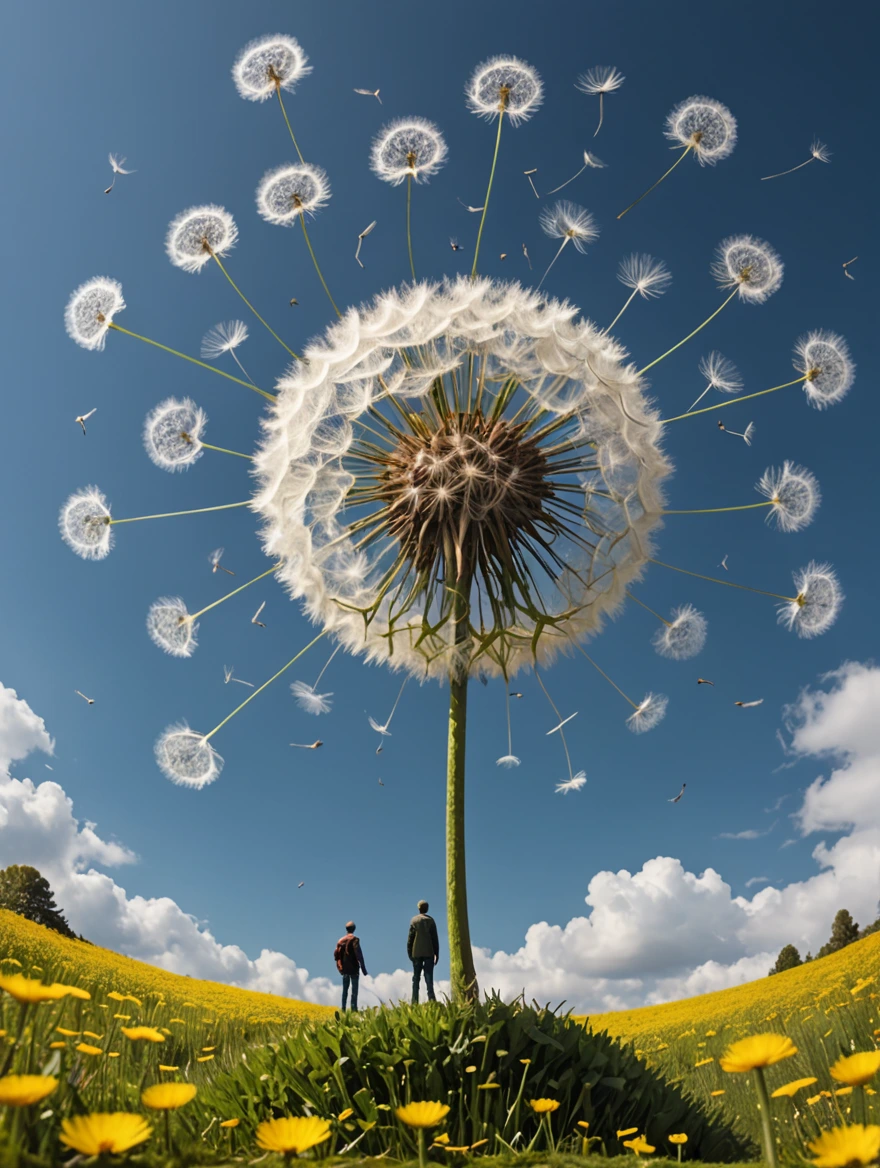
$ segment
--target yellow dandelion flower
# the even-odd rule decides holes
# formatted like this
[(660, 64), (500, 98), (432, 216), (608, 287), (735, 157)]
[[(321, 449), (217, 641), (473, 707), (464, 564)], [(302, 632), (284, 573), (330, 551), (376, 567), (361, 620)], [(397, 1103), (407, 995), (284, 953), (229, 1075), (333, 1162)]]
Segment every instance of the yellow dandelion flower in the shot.
[(487, 1082), (479, 1085), (478, 1086), (477, 1090), (500, 1089), (500, 1084), (496, 1082)]
[(80, 1053), (92, 1056), (98, 1056), (104, 1053), (102, 1049), (90, 1044), (80, 1042), (75, 1049)]
[(103, 1039), (103, 1035), (90, 1031), (85, 1030), (81, 1032), (83, 1037), (87, 1037), (99, 1041)]
[(447, 1145), (438, 1145), (445, 1151), (451, 1153), (465, 1153), (470, 1150), (469, 1146), (454, 1146), (446, 1144)]
[(788, 1097), (793, 1097), (796, 1092), (817, 1082), (817, 1077), (807, 1077), (795, 1080), (781, 1086), (771, 1093), (771, 1098)]
[(725, 1092), (724, 1088), (719, 1090), (714, 1090), (710, 1092), (710, 1097), (715, 1097), (724, 1096)]
[(833, 1028), (828, 1029), (823, 1035), (823, 1038), (826, 1038), (830, 1036), (833, 1032)]
[(618, 1130), (616, 1133), (617, 1138), (620, 1139), (625, 1136), (638, 1132), (638, 1127), (630, 1127), (630, 1128)]
[(196, 1060), (197, 1062), (202, 1063), (213, 1060), (215, 1056), (211, 1054), (206, 1055), (198, 1056)]
[(412, 1102), (395, 1110), (396, 1117), (402, 1122), (411, 1127), (420, 1128), (428, 1128), (436, 1126), (443, 1120), (450, 1110), (449, 1106), (441, 1102), (425, 1101), (423, 1102)]
[(132, 995), (124, 995), (122, 999), (124, 1001), (129, 1001), (136, 1005), (137, 1007), (141, 1008), (142, 1004), (141, 1000), (136, 997)]
[(806, 1101), (808, 1105), (813, 1106), (819, 1102), (820, 1102), (822, 1098), (822, 1094), (818, 1092), (818, 1094), (808, 1097)]
[(587, 1121), (577, 1121), (577, 1125), (585, 1130), (589, 1128), (591, 1122)]
[(541, 1115), (550, 1114), (556, 1111), (560, 1105), (558, 1101), (548, 1098), (541, 1098), (528, 1100), (528, 1104), (535, 1114)]
[(108, 1153), (113, 1154), (123, 1153), (149, 1139), (153, 1129), (142, 1116), (130, 1113), (97, 1113), (62, 1119), (60, 1143), (86, 1156), (97, 1156)]
[(476, 1072), (477, 1068), (476, 1065), (470, 1065), (465, 1067), (465, 1072), (470, 1074)]
[(707, 1044), (704, 1042), (700, 1042), (696, 1044), (698, 1049), (699, 1048), (704, 1048)]
[(648, 1144), (643, 1136), (640, 1136), (632, 1140), (623, 1141), (623, 1146), (630, 1148), (637, 1156), (643, 1153), (652, 1153), (656, 1150), (655, 1146)]
[(91, 996), (90, 992), (78, 986), (71, 986), (58, 983), (55, 983), (53, 988), (63, 991), (62, 996), (70, 996), (82, 1000), (91, 1000)]
[(216, 1050), (218, 1048), (215, 1046), (206, 1046), (201, 1048), (203, 1053), (211, 1052)]
[(262, 1121), (256, 1129), (256, 1140), (259, 1148), (266, 1151), (273, 1151), (285, 1154), (299, 1154), (327, 1140), (330, 1135), (330, 1121), (314, 1116), (303, 1118), (278, 1118)]
[(693, 1065), (697, 1068), (708, 1065), (714, 1062), (716, 1060), (712, 1057), (709, 1057), (698, 1061)]
[(656, 1048), (657, 1052), (668, 1049), (668, 1044), (666, 1043), (662, 1043)]
[(131, 1016), (122, 1014), (114, 1014), (113, 1017), (114, 1019), (122, 1021), (126, 1021), (126, 1022), (131, 1020)]
[(158, 1027), (161, 1033), (167, 1036), (170, 1036), (174, 1033), (169, 1028), (165, 1027)]
[(449, 1136), (445, 1133), (441, 1133), (434, 1138), (433, 1142), (433, 1146), (441, 1146), (449, 1144)]
[(236, 1117), (226, 1120), (220, 1122), (219, 1127), (226, 1129), (236, 1128), (240, 1123), (240, 1119)]
[(875, 1089), (867, 1087), (864, 1087), (865, 1094), (870, 1095), (876, 1095), (877, 1093)]
[(179, 1018), (174, 1018), (169, 1019), (169, 1023), (174, 1023), (186, 1025), (186, 1020)]
[(353, 1108), (347, 1108), (340, 1112), (337, 1117), (338, 1121), (342, 1122), (346, 1120), (351, 1117), (354, 1113)]
[(148, 1041), (154, 1043), (160, 1043), (165, 1041), (165, 1036), (160, 1033), (157, 1029), (148, 1026), (124, 1027), (120, 1027), (122, 1033), (128, 1038), (133, 1041)]
[(11, 1074), (0, 1078), (0, 1105), (15, 1107), (27, 1106), (40, 1102), (53, 1092), (58, 1087), (58, 1080), (52, 1076)]
[(683, 1145), (688, 1141), (688, 1137), (686, 1133), (678, 1133), (676, 1134), (671, 1134), (667, 1137), (670, 1143), (677, 1145)]
[(116, 1051), (110, 1051), (106, 1053), (108, 1058), (115, 1058), (120, 1057), (120, 1052)]
[(863, 1086), (875, 1076), (880, 1068), (880, 1050), (871, 1052), (860, 1052), (844, 1057), (839, 1058), (830, 1068), (831, 1077), (836, 1081), (853, 1086)]
[(144, 1089), (141, 1095), (143, 1105), (153, 1110), (169, 1111), (178, 1109), (191, 1101), (197, 1095), (197, 1089), (194, 1084), (181, 1082), (155, 1084)]
[(5, 957), (0, 959), (0, 963), (4, 963), (14, 965), (20, 968), (22, 967), (22, 962), (12, 957)]
[(67, 1045), (65, 1041), (60, 1040), (49, 1043), (49, 1049), (66, 1049)]
[(175, 1072), (179, 1070), (179, 1066), (173, 1065), (167, 1065), (159, 1064), (159, 1070), (165, 1072)]
[(871, 1125), (854, 1124), (847, 1126), (842, 1126), (823, 1132), (807, 1146), (814, 1155), (813, 1164), (818, 1168), (846, 1168), (857, 1165), (867, 1165), (877, 1160), (880, 1155), (880, 1125)]
[(56, 1027), (55, 1029), (56, 1033), (58, 1033), (66, 1037), (79, 1037), (81, 1033), (80, 1031), (75, 1031), (63, 1028), (64, 1027)]
[(713, 1037), (717, 1035), (717, 1031), (713, 1029), (714, 1030), (709, 1030), (705, 1032), (705, 1037)]
[(530, 1064), (532, 1060), (529, 1058), (520, 1058), (520, 1063), (526, 1066), (530, 1065)]
[(480, 1147), (485, 1145), (489, 1142), (488, 1139), (481, 1139), (470, 1146), (469, 1150), (474, 1150)]
[(115, 990), (113, 991), (109, 991), (106, 996), (112, 1000), (119, 1002), (126, 1000), (124, 995)]
[(789, 1037), (773, 1033), (767, 1033), (752, 1036), (733, 1043), (719, 1061), (720, 1068), (727, 1072), (743, 1072), (772, 1065), (797, 1053), (797, 1048)]
[(849, 1086), (837, 1089), (832, 1093), (836, 1096), (841, 1096), (850, 1095), (853, 1090), (853, 1086)]
[(0, 989), (4, 990), (17, 1001), (21, 1004), (58, 1000), (67, 995), (67, 988), (56, 985), (46, 985), (38, 980), (29, 978), (21, 974), (12, 974), (8, 975), (0, 975)]

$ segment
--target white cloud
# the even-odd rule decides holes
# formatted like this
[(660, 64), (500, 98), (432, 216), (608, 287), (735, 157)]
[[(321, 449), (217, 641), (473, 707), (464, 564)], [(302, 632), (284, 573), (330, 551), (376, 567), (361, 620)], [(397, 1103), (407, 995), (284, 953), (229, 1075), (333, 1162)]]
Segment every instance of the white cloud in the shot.
[(745, 887), (748, 888), (761, 884), (770, 883), (769, 878), (762, 876), (757, 876), (746, 880)]
[[(819, 841), (812, 853), (819, 870), (809, 878), (777, 888), (768, 883), (751, 898), (737, 897), (717, 871), (688, 872), (677, 858), (659, 856), (645, 861), (639, 871), (598, 872), (590, 881), (585, 901), (588, 911), (562, 925), (539, 922), (528, 928), (523, 944), (513, 952), (474, 950), (481, 988), (496, 988), (509, 998), (518, 994), (589, 1010), (610, 1010), (708, 992), (763, 976), (784, 943), (814, 950), (826, 939), (835, 911), (846, 906), (861, 923), (875, 919), (880, 883), (880, 668), (851, 664), (824, 679), (824, 689), (804, 691), (787, 712), (792, 755), (829, 757), (835, 769), (811, 784), (795, 817), (803, 835), (818, 831), (846, 832), (834, 842)], [(169, 898), (131, 897), (104, 869), (131, 863), (137, 858), (121, 844), (101, 838), (96, 825), (76, 820), (71, 801), (57, 783), (0, 778), (0, 842), (6, 862), (33, 863), (47, 875), (74, 928), (96, 942), (176, 972), (334, 1005), (339, 991), (336, 979), (313, 977), (287, 955), (266, 949), (252, 959), (237, 945), (227, 945)], [(0, 690), (0, 758), (19, 759), (34, 749), (51, 751), (53, 745), (40, 718), (11, 690)], [(411, 973), (400, 969), (362, 979), (361, 1003), (409, 997)], [(747, 887), (767, 879), (754, 876)]]
[(763, 830), (755, 829), (748, 829), (733, 833), (729, 832), (721, 832), (716, 838), (732, 840), (754, 840), (770, 834), (776, 825), (776, 821), (768, 828)]

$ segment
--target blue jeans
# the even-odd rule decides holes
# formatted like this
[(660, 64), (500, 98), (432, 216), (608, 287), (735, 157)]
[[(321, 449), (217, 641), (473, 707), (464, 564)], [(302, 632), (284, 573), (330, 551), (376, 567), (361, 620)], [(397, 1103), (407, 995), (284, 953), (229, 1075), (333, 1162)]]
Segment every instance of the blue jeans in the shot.
[(412, 1003), (417, 1004), (419, 999), (420, 976), (424, 974), (428, 1001), (436, 1001), (433, 985), (433, 979), (434, 957), (430, 957), (420, 957), (412, 959), (413, 968)]
[(356, 1011), (358, 1007), (359, 974), (342, 974), (342, 1010), (346, 1010), (349, 990), (349, 986), (351, 989), (351, 1009)]

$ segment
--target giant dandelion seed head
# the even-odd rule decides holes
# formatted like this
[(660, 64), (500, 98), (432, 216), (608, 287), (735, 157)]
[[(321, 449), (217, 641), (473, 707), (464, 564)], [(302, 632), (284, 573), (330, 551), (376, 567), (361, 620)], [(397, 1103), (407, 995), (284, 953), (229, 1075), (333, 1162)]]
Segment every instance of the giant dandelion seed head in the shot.
[(740, 299), (753, 303), (762, 303), (780, 288), (783, 279), (784, 265), (778, 254), (767, 242), (748, 235), (726, 237), (719, 245), (710, 270), (721, 288), (736, 288)]
[(579, 75), (575, 84), (578, 89), (589, 95), (597, 95), (613, 92), (623, 84), (625, 76), (614, 67), (604, 66), (598, 66), (590, 69)]
[(126, 308), (120, 283), (108, 277), (95, 277), (81, 284), (72, 294), (66, 306), (64, 320), (67, 333), (78, 345), (91, 350), (101, 350), (105, 347), (106, 336), (115, 315)]
[(678, 105), (667, 115), (665, 137), (683, 147), (690, 147), (701, 165), (712, 165), (732, 154), (737, 138), (737, 122), (728, 108), (720, 102), (706, 96), (692, 96)]
[(193, 622), (182, 599), (178, 597), (164, 597), (154, 602), (149, 608), (146, 623), (148, 634), (156, 645), (171, 656), (186, 658), (191, 657), (197, 646), (197, 635), (198, 625)]
[(465, 89), (469, 111), (493, 122), (502, 112), (514, 126), (529, 119), (543, 101), (543, 84), (537, 71), (523, 60), (512, 56), (496, 56), (481, 63), (473, 73)]
[(307, 55), (293, 36), (278, 34), (258, 38), (248, 43), (240, 52), (233, 66), (232, 75), (239, 93), (243, 98), (253, 101), (265, 101), (275, 93), (277, 88), (292, 91), (299, 80), (312, 71)]
[(305, 351), (309, 361), (281, 379), (255, 463), (259, 486), (253, 505), (262, 517), (264, 550), (281, 564), (277, 575), (310, 616), (350, 650), (420, 677), (446, 678), (452, 670), (510, 677), (522, 666), (551, 660), (558, 650), (597, 631), (651, 556), (651, 534), (662, 512), (661, 482), (671, 469), (660, 448), (660, 426), (624, 350), (565, 303), (543, 298), (516, 284), (459, 278), (438, 285), (422, 283), (388, 291), (335, 323)]
[(769, 468), (765, 471), (756, 488), (772, 505), (768, 514), (768, 522), (774, 519), (781, 532), (793, 532), (801, 530), (810, 524), (822, 500), (818, 481), (810, 471), (786, 460), (781, 468)]
[(644, 733), (656, 727), (664, 718), (668, 704), (667, 696), (649, 693), (627, 719), (627, 726), (633, 733)]
[(248, 328), (245, 322), (240, 320), (234, 320), (227, 322), (221, 322), (207, 331), (202, 339), (200, 352), (202, 357), (208, 359), (216, 359), (228, 352), (232, 352), (242, 344), (248, 337)]
[(169, 727), (159, 736), (154, 749), (155, 757), (160, 770), (175, 784), (199, 789), (211, 783), (218, 777), (223, 766), (223, 759), (213, 748), (206, 737), (194, 731), (184, 722)]
[(855, 365), (851, 358), (847, 343), (840, 335), (824, 330), (816, 330), (800, 338), (796, 343), (794, 351), (794, 364), (796, 369), (807, 378), (804, 387), (809, 403), (819, 409), (823, 409), (840, 401), (852, 386), (855, 376)]
[(434, 123), (419, 117), (408, 117), (396, 120), (383, 127), (374, 139), (371, 151), (371, 168), (380, 179), (396, 186), (409, 177), (423, 183), (438, 172), (447, 159), (447, 147), (443, 135)]
[(739, 393), (743, 387), (742, 377), (736, 366), (719, 352), (714, 350), (700, 360), (698, 369), (711, 387), (721, 392), (731, 394)]
[(599, 229), (592, 214), (584, 208), (567, 200), (560, 200), (555, 205), (545, 208), (541, 213), (539, 221), (542, 229), (548, 236), (561, 239), (570, 239), (579, 252), (584, 253), (586, 249), (586, 244), (595, 241), (600, 234)]
[(203, 205), (189, 208), (178, 215), (169, 225), (166, 237), (166, 252), (172, 264), (190, 273), (198, 272), (215, 255), (222, 257), (232, 249), (238, 239), (238, 231), (232, 215), (219, 205)]
[(708, 625), (705, 617), (689, 603), (673, 610), (671, 621), (660, 628), (653, 638), (652, 643), (657, 653), (664, 657), (679, 660), (689, 659), (700, 653), (704, 647), (707, 635)]
[(671, 283), (672, 278), (665, 263), (649, 255), (641, 253), (634, 253), (620, 262), (618, 280), (625, 286), (638, 293), (645, 299), (658, 297), (666, 291)]
[(108, 555), (113, 545), (113, 529), (110, 523), (111, 514), (106, 498), (96, 486), (89, 486), (70, 495), (59, 513), (59, 527), (62, 538), (75, 553), (87, 560), (100, 560)]
[(303, 162), (302, 164), (284, 165), (266, 172), (257, 188), (256, 197), (258, 213), (271, 224), (287, 226), (293, 225), (300, 215), (313, 215), (327, 204), (331, 195), (329, 181), (325, 171), (321, 167)]
[(143, 438), (145, 448), (152, 462), (163, 469), (171, 472), (187, 470), (202, 454), (203, 448), (200, 438), (207, 421), (206, 413), (189, 398), (182, 399), (168, 398), (153, 409), (145, 419)]
[(786, 602), (778, 607), (778, 622), (804, 638), (811, 638), (822, 634), (835, 622), (843, 602), (844, 596), (835, 572), (831, 566), (813, 561), (804, 568), (795, 573), (793, 577), (797, 593), (796, 599)]

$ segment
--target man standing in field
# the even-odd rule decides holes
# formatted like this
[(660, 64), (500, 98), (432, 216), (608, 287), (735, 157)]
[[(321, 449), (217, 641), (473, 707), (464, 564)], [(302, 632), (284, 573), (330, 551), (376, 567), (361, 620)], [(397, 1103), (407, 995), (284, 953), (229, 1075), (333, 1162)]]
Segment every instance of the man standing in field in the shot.
[(351, 992), (351, 1011), (357, 1011), (358, 1001), (359, 978), (361, 971), (366, 976), (367, 972), (359, 939), (355, 934), (356, 924), (350, 920), (346, 925), (346, 933), (337, 943), (334, 953), (337, 969), (342, 976), (342, 1010), (345, 1011), (350, 988)]
[(433, 970), (439, 959), (439, 942), (436, 924), (433, 918), (426, 913), (429, 907), (428, 901), (420, 900), (418, 904), (418, 913), (410, 922), (407, 945), (407, 953), (413, 965), (412, 1003), (417, 1004), (419, 1000), (420, 977), (424, 975), (428, 1000), (435, 1001), (433, 982)]

